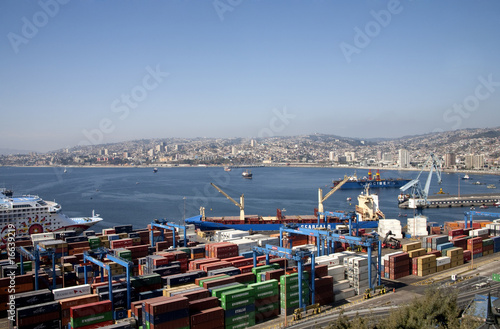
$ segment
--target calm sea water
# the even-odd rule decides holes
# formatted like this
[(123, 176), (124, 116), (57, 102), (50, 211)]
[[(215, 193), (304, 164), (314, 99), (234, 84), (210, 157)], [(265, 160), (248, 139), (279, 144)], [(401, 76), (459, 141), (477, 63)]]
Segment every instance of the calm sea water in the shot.
[[(209, 184), (213, 182), (237, 201), (241, 193), (245, 195), (245, 214), (257, 214), (265, 216), (276, 215), (276, 208), (285, 209), (285, 214), (292, 215), (298, 214), (310, 215), (318, 204), (318, 188), (323, 188), (324, 194), (329, 191), (333, 179), (341, 178), (346, 174), (353, 174), (354, 169), (326, 168), (269, 168), (265, 167), (252, 169), (253, 179), (244, 179), (241, 175), (243, 169), (234, 169), (230, 172), (226, 172), (221, 168), (161, 168), (154, 174), (152, 168), (68, 168), (65, 174), (63, 168), (42, 168), (0, 167), (0, 186), (15, 190), (15, 194), (36, 194), (47, 200), (54, 200), (62, 205), (64, 213), (71, 217), (88, 216), (94, 210), (104, 218), (103, 223), (95, 226), (95, 230), (125, 224), (132, 224), (137, 228), (143, 228), (155, 218), (166, 218), (171, 221), (182, 222), (183, 218), (198, 215), (200, 206), (205, 207), (207, 216), (239, 216), (239, 209)], [(499, 190), (486, 189), (486, 185), (473, 185), (477, 181), (486, 184), (495, 184), (500, 188), (499, 175), (474, 175), (470, 181), (459, 180), (463, 174), (443, 173), (443, 182), (439, 187), (434, 176), (429, 193), (436, 193), (441, 186), (446, 193), (457, 194), (459, 185), (461, 194), (478, 193), (492, 193)], [(398, 218), (405, 225), (407, 220), (399, 214), (413, 215), (413, 210), (400, 210), (397, 206), (397, 197), (400, 189), (372, 189), (379, 195), (381, 210), (385, 213), (387, 218)], [(326, 211), (353, 211), (359, 190), (339, 190), (324, 203)], [(452, 220), (462, 220), (465, 209), (461, 208), (424, 209), (430, 221), (441, 223)], [(383, 178), (415, 178), (419, 172), (401, 171), (380, 171)], [(367, 175), (367, 170), (357, 170), (358, 178)], [(427, 179), (427, 173), (422, 173), (423, 179)], [(348, 197), (352, 198), (351, 202), (347, 201)], [(499, 209), (488, 209), (493, 212)]]

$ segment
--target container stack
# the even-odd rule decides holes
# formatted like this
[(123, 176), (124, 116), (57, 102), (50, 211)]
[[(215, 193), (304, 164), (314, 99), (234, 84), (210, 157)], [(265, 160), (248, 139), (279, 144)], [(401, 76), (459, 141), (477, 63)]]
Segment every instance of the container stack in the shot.
[(92, 303), (76, 306), (70, 308), (70, 320), (71, 328), (79, 328), (94, 325), (104, 326), (113, 324), (112, 302), (108, 301), (103, 301), (99, 302)]
[(99, 302), (99, 297), (95, 293), (91, 295), (86, 295), (75, 297), (68, 298), (59, 300), (60, 307), (61, 313), (61, 324), (63, 328), (67, 328), (68, 325), (71, 321), (71, 316), (70, 311), (71, 307), (73, 307)]
[(389, 279), (394, 280), (410, 275), (410, 255), (406, 252), (394, 255), (389, 257), (389, 265), (387, 270), (385, 262), (384, 264), (384, 270), (386, 273), (389, 272)]
[(489, 235), (492, 236), (500, 236), (500, 223), (491, 223), (486, 225), (488, 226), (484, 227), (487, 228), (489, 231)]
[(479, 229), (474, 229), (469, 232), (469, 236), (472, 237), (480, 237), (484, 239), (488, 238), (489, 230), (486, 228), (483, 228)]
[(436, 260), (436, 272), (438, 272), (452, 268), (451, 267), (451, 261), (450, 257), (444, 256), (440, 257), (437, 257)]
[(500, 236), (494, 236), (496, 237), (492, 237), (493, 242), (494, 246), (494, 253), (499, 252), (500, 252)]
[[(433, 250), (439, 250), (438, 247), (440, 245), (444, 244), (449, 243), (449, 241), (448, 236), (444, 235), (436, 235), (431, 238), (431, 242), (430, 249)], [(451, 244), (450, 245), (451, 247)], [(428, 247), (429, 249), (429, 246)]]
[(459, 229), (453, 229), (448, 231), (448, 237), (449, 241), (451, 241), (455, 238), (459, 236), (463, 236), (464, 234), (464, 230), (461, 228), (457, 228)]
[(191, 251), (191, 255), (190, 259), (192, 260), (201, 259), (205, 257), (205, 247), (204, 245), (200, 245), (200, 246), (191, 247), (190, 249)]
[(222, 243), (207, 244), (206, 247), (206, 256), (212, 258), (218, 258), (220, 259), (233, 257), (238, 256), (238, 246), (235, 244), (228, 242), (220, 242)]
[[(190, 315), (190, 329), (220, 329), (224, 328), (224, 311), (221, 307), (215, 306), (217, 307), (203, 309), (196, 312)], [(190, 303), (190, 313), (192, 308)]]
[(280, 269), (280, 268), (279, 264), (272, 264), (268, 265), (264, 265), (252, 268), (252, 272), (255, 276), (256, 278), (256, 282), (261, 282), (265, 281), (266, 277), (265, 272)]
[(425, 216), (418, 216), (416, 217), (407, 219), (407, 223), (408, 233), (413, 237), (422, 236), (426, 236), (428, 235), (427, 228), (427, 219), (429, 219)]
[(394, 238), (398, 239), (402, 239), (403, 237), (401, 232), (402, 232), (401, 222), (399, 220), (395, 219), (381, 219), (380, 221), (379, 219), (378, 233), (380, 236), (385, 237), (388, 232), (390, 231), (395, 235)]
[(189, 312), (189, 302), (187, 297), (160, 297), (147, 300), (143, 303), (143, 328), (167, 329), (174, 328), (189, 328), (190, 319)]
[(334, 288), (334, 282), (333, 277), (329, 276), (322, 276), (324, 277), (315, 278), (315, 295), (313, 303), (318, 303), (321, 305), (328, 305), (334, 303), (335, 300), (333, 288)]
[(494, 251), (494, 241), (491, 239), (484, 239), (483, 242), (482, 251), (483, 249), (483, 256), (485, 256), (493, 253)]
[(472, 257), (473, 259), (477, 258), (482, 257), (482, 238), (480, 237), (473, 237), (475, 238), (468, 239), (467, 242), (467, 249), (471, 251), (472, 253)]
[(247, 287), (226, 291), (221, 293), (220, 301), (222, 309), (224, 309), (224, 315), (225, 328), (229, 329), (236, 328), (246, 328), (255, 325), (255, 308), (254, 289), (252, 288)]
[(264, 282), (249, 284), (248, 287), (253, 289), (254, 296), (255, 300), (255, 322), (260, 323), (274, 317), (278, 316), (280, 311), (279, 296), (279, 285), (277, 280), (273, 279)]
[(434, 255), (427, 255), (419, 257), (412, 259), (412, 263), (413, 275), (416, 275), (422, 277), (431, 274), (435, 273), (437, 269), (436, 256)]
[[(299, 280), (298, 273), (291, 274), (280, 276), (280, 313), (288, 315), (292, 314), (294, 310), (299, 307)], [(304, 306), (309, 304), (309, 274), (308, 272), (303, 272), (302, 293), (302, 302)]]
[(16, 310), (16, 321), (15, 323), (18, 329), (39, 328), (59, 328), (61, 323), (60, 318), (60, 303), (56, 301), (52, 301), (40, 304), (21, 307)]
[(351, 285), (354, 289), (356, 294), (362, 293), (369, 288), (371, 280), (372, 286), (376, 285), (377, 271), (377, 260), (373, 256), (371, 263), (371, 278), (369, 278), (368, 273), (368, 257), (350, 257), (348, 261), (348, 279)]

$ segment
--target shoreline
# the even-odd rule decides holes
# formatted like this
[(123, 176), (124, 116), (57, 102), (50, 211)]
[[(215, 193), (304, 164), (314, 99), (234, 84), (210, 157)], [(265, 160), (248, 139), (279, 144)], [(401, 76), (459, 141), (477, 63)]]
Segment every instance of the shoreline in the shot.
[[(155, 165), (127, 166), (115, 165), (93, 165), (91, 166), (79, 165), (59, 166), (61, 165), (50, 166), (46, 165), (42, 166), (28, 166), (16, 165), (0, 166), (0, 168), (4, 167), (21, 168), (103, 168), (107, 169), (124, 168), (136, 168), (140, 169), (147, 168), (161, 168), (165, 169), (186, 168), (220, 168), (229, 167), (238, 169), (249, 168), (258, 168), (262, 167), (271, 168), (323, 168), (344, 169), (352, 171), (361, 170), (367, 170), (402, 171), (419, 172), (422, 170), (418, 168), (381, 167), (371, 166), (342, 166), (334, 165), (312, 164), (255, 164), (231, 166), (223, 165), (181, 165), (157, 164)], [(442, 173), (478, 174), (491, 175), (500, 175), (500, 170), (477, 170), (455, 169), (442, 169)]]

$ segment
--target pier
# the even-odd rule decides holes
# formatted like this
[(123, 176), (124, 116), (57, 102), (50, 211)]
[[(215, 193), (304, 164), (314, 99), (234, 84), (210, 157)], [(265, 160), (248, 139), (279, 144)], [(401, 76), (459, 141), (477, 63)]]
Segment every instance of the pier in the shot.
[[(434, 195), (428, 197), (428, 203), (425, 208), (440, 208), (463, 207), (472, 207), (489, 206), (493, 206), (500, 201), (500, 193), (485, 193), (483, 194), (479, 194), (453, 195)], [(409, 209), (408, 204), (408, 200), (399, 204), (399, 208)]]

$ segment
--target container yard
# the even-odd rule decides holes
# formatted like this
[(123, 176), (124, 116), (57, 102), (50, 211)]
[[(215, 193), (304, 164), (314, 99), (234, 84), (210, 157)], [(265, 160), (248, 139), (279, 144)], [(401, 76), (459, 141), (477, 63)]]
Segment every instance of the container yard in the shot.
[[(152, 223), (145, 229), (133, 229), (132, 225), (117, 226), (97, 232), (87, 231), (81, 236), (53, 233), (33, 234), (30, 239), (17, 240), (9, 246), (1, 261), (0, 295), (2, 323), (17, 329), (40, 328), (148, 328), (153, 329), (170, 328), (244, 328), (271, 323), (313, 305), (317, 311), (347, 302), (351, 299), (364, 295), (387, 282), (411, 277), (424, 279), (459, 267), (500, 251), (500, 224), (498, 220), (473, 222), (470, 228), (458, 223), (448, 223), (443, 233), (430, 229), (427, 235), (405, 240), (400, 250), (382, 249), (380, 241), (384, 236), (361, 230), (351, 236), (334, 234), (327, 230), (283, 229), (273, 234), (251, 234), (246, 231), (230, 230), (206, 232), (200, 231), (187, 232), (191, 228), (165, 223)], [(399, 223), (388, 221), (381, 226), (388, 230), (399, 230)]]

